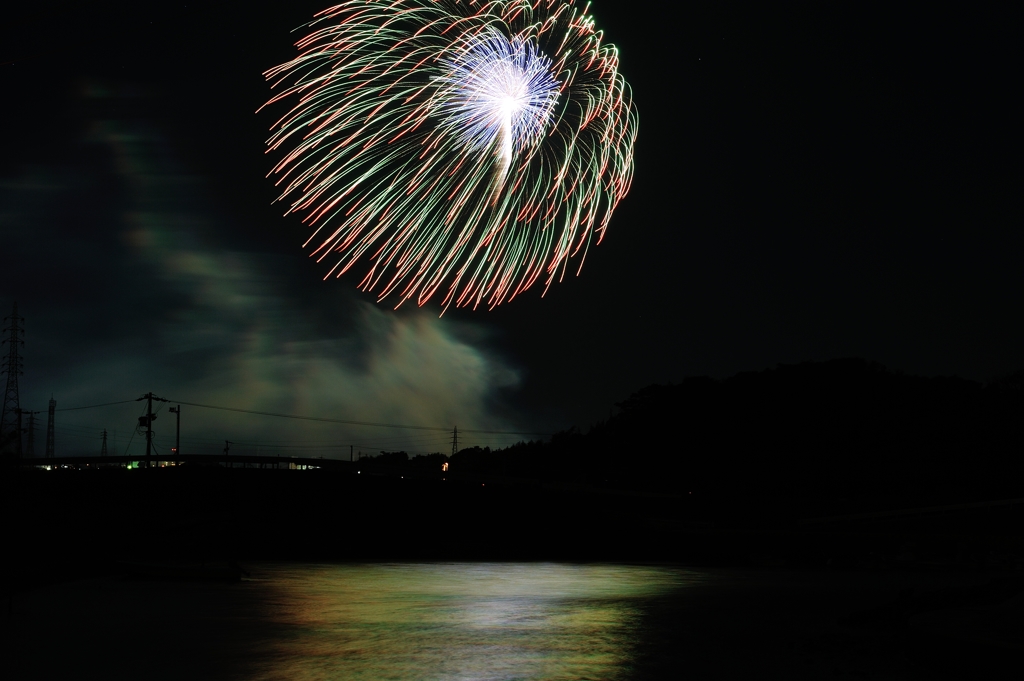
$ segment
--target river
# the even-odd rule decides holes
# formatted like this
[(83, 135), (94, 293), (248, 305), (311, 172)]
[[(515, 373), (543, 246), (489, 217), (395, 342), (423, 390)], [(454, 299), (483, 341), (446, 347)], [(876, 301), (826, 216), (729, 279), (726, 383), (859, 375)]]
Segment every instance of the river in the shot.
[(976, 663), (979, 651), (960, 640), (894, 632), (852, 631), (836, 625), (845, 614), (890, 602), (908, 584), (922, 589), (964, 579), (937, 574), (784, 571), (702, 570), (654, 564), (477, 563), (248, 564), (252, 577), (238, 584), (97, 579), (65, 582), (16, 594), (5, 622), (3, 659), (13, 678), (194, 679), (273, 681), (367, 680), (508, 681), (519, 680), (556, 681), (778, 677), (799, 678), (937, 678), (934, 673)]

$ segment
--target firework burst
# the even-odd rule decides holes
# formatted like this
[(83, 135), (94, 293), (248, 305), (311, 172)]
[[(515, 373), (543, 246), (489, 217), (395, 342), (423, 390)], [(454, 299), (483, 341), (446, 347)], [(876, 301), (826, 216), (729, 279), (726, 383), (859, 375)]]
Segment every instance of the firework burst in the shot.
[(291, 98), (293, 108), (275, 124), (267, 146), (282, 156), (273, 169), (284, 200), (315, 230), (307, 242), (317, 260), (336, 259), (328, 275), (340, 276), (361, 261), (369, 265), (359, 288), (398, 297), (397, 306), (413, 298), (420, 306), (439, 293), (443, 305), (496, 307), (542, 280), (545, 288), (564, 275), (573, 257), (581, 267), (590, 243), (602, 240), (614, 208), (629, 189), (637, 122), (628, 87), (618, 72), (618, 50), (604, 42), (591, 17), (571, 0), (350, 0), (318, 14), (308, 35), (297, 43), (300, 56), (264, 73), (279, 92), (269, 103)]

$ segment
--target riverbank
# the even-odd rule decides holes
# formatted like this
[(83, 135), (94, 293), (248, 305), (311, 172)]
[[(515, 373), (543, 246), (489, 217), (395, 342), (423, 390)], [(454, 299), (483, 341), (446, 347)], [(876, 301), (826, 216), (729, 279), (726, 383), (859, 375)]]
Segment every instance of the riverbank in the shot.
[(420, 479), (313, 471), (231, 470), (220, 469), (114, 471), (33, 471), (3, 478), (6, 513), (12, 521), (7, 541), (17, 559), (8, 566), (15, 579), (31, 580), (34, 573), (88, 570), (90, 565), (113, 562), (289, 560), (497, 560), (650, 561), (713, 567), (896, 570), (1020, 570), (1024, 565), (1024, 505), (972, 508), (941, 513), (855, 516), (812, 522), (753, 499), (746, 508), (703, 508), (684, 495), (635, 494), (575, 486), (555, 486), (460, 479)]

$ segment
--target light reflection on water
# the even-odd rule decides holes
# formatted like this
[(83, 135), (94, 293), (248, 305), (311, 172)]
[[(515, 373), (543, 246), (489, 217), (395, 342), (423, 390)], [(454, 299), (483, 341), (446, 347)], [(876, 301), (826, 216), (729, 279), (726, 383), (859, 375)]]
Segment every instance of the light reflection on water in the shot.
[(308, 680), (321, 679), (386, 680), (390, 679), (497, 680), (527, 679), (546, 680), (616, 679), (629, 677), (642, 600), (700, 581), (699, 575), (687, 571), (647, 566), (547, 564), (462, 563), (458, 564), (404, 564), (281, 566), (261, 570), (274, 592), (272, 617), (286, 632), (273, 645), (254, 678)]

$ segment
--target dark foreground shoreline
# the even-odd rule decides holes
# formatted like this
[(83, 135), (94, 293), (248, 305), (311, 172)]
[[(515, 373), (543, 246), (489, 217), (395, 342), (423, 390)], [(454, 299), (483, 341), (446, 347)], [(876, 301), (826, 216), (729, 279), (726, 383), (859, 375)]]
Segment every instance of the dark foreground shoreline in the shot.
[(260, 674), (275, 643), (298, 635), (275, 615), (281, 573), (303, 573), (315, 562), (339, 566), (390, 561), (600, 562), (675, 566), (708, 577), (702, 586), (639, 604), (636, 661), (624, 679), (675, 679), (684, 668), (691, 678), (734, 678), (780, 673), (789, 678), (999, 678), (1024, 648), (1020, 614), (1024, 608), (1020, 506), (999, 506), (936, 514), (883, 516), (810, 523), (787, 510), (758, 504), (702, 507), (681, 495), (658, 495), (527, 483), (304, 471), (184, 469), (175, 470), (19, 471), (2, 479), (9, 528), (3, 572), (7, 658), (17, 661), (13, 678), (81, 678), (98, 672), (108, 678), (277, 678)]
[(91, 562), (169, 560), (216, 562), (247, 560), (520, 560), (649, 561), (720, 567), (788, 567), (811, 569), (1019, 570), (1024, 567), (1024, 504), (958, 509), (943, 513), (849, 516), (826, 522), (808, 522), (807, 515), (829, 515), (818, 505), (782, 507), (759, 499), (702, 505), (685, 494), (647, 494), (521, 481), (428, 478), (312, 471), (185, 468), (152, 470), (6, 471), (1, 481), (10, 530), (5, 541), (18, 558), (12, 566), (86, 569)]

